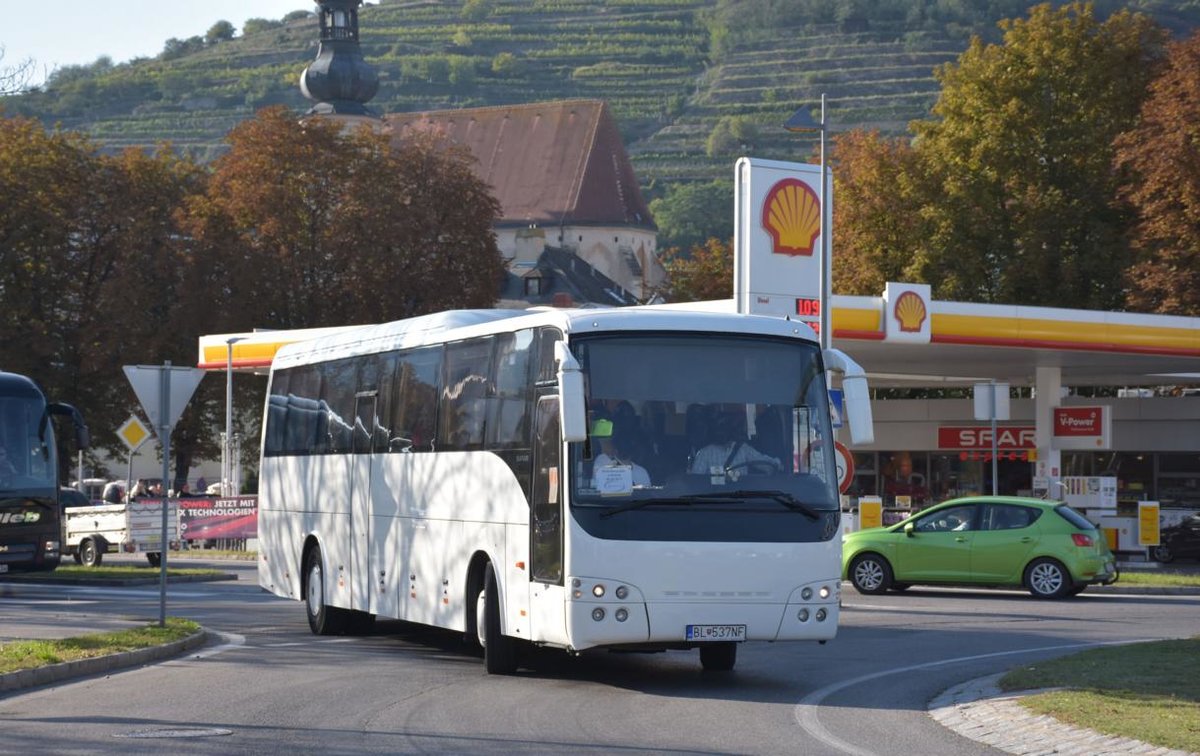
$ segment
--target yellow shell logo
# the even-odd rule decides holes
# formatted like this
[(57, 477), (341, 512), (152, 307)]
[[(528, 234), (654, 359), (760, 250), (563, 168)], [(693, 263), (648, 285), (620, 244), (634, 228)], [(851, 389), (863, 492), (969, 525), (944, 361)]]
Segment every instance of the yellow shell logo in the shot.
[(920, 332), (927, 315), (927, 310), (925, 302), (916, 292), (910, 290), (902, 293), (897, 300), (893, 309), (894, 315), (899, 324), (901, 332)]
[(819, 197), (808, 185), (794, 178), (787, 178), (776, 183), (767, 194), (762, 211), (762, 226), (772, 236), (774, 253), (795, 256), (809, 256), (813, 254), (815, 241), (820, 232), (821, 216)]

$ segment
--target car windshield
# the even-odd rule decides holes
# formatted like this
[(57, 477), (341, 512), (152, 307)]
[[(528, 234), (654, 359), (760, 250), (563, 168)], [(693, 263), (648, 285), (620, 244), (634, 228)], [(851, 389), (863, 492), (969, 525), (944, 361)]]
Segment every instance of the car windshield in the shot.
[(827, 391), (817, 346), (788, 339), (710, 335), (624, 335), (576, 340), (572, 345), (586, 376), (590, 436), (586, 442), (572, 444), (573, 505), (625, 511), (658, 504), (680, 513), (694, 507), (725, 507), (750, 504), (811, 516), (811, 512), (837, 510), (838, 504)]

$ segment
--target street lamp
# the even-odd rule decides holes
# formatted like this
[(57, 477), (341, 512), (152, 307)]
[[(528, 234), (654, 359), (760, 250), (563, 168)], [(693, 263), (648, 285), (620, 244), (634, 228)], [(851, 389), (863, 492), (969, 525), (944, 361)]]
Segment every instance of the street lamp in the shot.
[(821, 265), (819, 275), (820, 302), (819, 339), (822, 348), (828, 348), (831, 344), (830, 312), (832, 308), (832, 288), (831, 284), (832, 270), (829, 242), (832, 214), (827, 211), (826, 196), (826, 179), (825, 146), (826, 131), (825, 94), (821, 93), (820, 122), (814, 121), (807, 108), (798, 109), (784, 124), (784, 128), (791, 132), (801, 133), (818, 131), (820, 139), (820, 177), (818, 194), (821, 214), (820, 237), (820, 247)]
[(233, 345), (247, 337), (234, 336), (226, 339), (227, 351), (227, 369), (225, 419), (225, 432), (222, 444), (222, 466), (221, 495), (230, 496), (237, 492), (230, 491), (232, 475), (233, 461), (231, 455), (232, 429), (232, 363)]

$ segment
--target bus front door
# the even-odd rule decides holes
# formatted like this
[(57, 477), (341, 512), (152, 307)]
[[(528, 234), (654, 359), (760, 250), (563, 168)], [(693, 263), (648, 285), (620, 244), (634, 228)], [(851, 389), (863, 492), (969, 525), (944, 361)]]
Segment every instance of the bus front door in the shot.
[(530, 519), (530, 581), (531, 633), (533, 641), (563, 645), (567, 644), (566, 611), (566, 594), (564, 584), (564, 491), (562, 446), (559, 421), (559, 404), (557, 395), (544, 395), (539, 398), (536, 410), (533, 456)]

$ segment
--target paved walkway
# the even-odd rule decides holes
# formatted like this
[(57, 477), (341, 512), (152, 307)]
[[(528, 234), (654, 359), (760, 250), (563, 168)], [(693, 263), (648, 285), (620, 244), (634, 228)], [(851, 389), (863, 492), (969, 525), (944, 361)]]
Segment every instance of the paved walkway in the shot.
[(1196, 756), (1187, 752), (1159, 747), (1132, 739), (1108, 735), (1089, 729), (1072, 726), (1046, 715), (1034, 714), (1018, 703), (1018, 699), (1040, 691), (1001, 692), (996, 683), (1004, 672), (966, 682), (951, 688), (932, 700), (929, 706), (930, 714), (936, 721), (962, 736), (1012, 754), (1078, 754), (1089, 756), (1136, 754), (1143, 756)]

